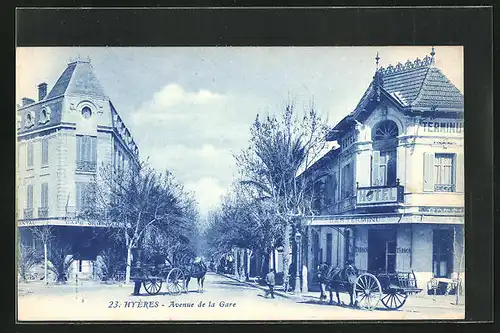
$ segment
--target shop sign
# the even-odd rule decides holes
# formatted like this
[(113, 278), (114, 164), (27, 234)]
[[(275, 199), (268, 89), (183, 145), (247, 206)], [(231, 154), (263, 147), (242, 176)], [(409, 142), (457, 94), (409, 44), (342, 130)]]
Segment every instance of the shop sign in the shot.
[(449, 119), (445, 121), (420, 121), (420, 125), (423, 131), (423, 132), (440, 133), (462, 133), (463, 129), (463, 122), (459, 121), (450, 122)]
[(356, 247), (356, 252), (359, 253), (366, 253), (368, 252), (368, 248), (366, 247)]
[(403, 201), (403, 195), (404, 195), (402, 186), (396, 186), (392, 187), (366, 187), (357, 189), (357, 204), (361, 205), (396, 203)]
[(464, 208), (462, 207), (450, 207), (430, 206), (422, 206), (418, 208), (419, 212), (425, 213), (444, 214), (464, 214)]

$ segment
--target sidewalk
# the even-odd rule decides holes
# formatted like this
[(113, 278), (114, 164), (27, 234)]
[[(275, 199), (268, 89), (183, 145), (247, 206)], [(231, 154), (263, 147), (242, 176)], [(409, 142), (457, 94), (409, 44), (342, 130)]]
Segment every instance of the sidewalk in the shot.
[[(446, 296), (442, 295), (436, 295), (435, 298), (431, 295), (427, 295), (425, 290), (418, 294), (408, 296), (407, 302), (404, 307), (407, 311), (414, 311), (419, 308), (455, 309), (465, 309), (465, 296), (460, 296), (459, 301), (459, 305), (455, 305), (456, 295), (450, 295)], [(314, 300), (319, 302), (320, 291), (309, 291), (304, 293), (298, 294), (291, 292), (286, 292), (283, 290), (283, 286), (276, 286), (274, 290), (275, 294), (284, 298), (291, 299), (299, 302), (310, 301)], [(239, 280), (233, 276), (219, 273), (218, 274), (243, 284), (263, 290), (268, 290), (268, 288), (260, 285), (256, 282), (252, 282)], [(345, 294), (341, 293), (341, 298), (344, 302), (347, 300)], [(333, 299), (336, 304), (337, 301), (336, 296), (334, 291), (333, 295)]]

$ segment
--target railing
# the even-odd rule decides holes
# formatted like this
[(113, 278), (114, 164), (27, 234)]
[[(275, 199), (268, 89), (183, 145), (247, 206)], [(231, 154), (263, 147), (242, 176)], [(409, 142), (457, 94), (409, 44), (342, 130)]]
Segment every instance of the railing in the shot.
[(435, 184), (435, 189), (434, 187), (435, 192), (455, 192), (455, 185), (453, 184)]
[(77, 161), (76, 164), (76, 169), (77, 171), (90, 172), (95, 172), (97, 168), (97, 164), (96, 162), (84, 161)]
[(38, 210), (38, 217), (41, 218), (47, 218), (48, 216), (48, 207), (39, 207)]
[(32, 219), (33, 217), (33, 208), (25, 208), (24, 211), (24, 219)]

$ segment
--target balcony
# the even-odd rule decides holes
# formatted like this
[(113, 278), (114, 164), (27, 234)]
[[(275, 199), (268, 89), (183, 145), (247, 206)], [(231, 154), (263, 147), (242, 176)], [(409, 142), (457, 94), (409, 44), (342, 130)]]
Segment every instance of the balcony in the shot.
[(24, 211), (24, 219), (32, 219), (33, 217), (33, 208), (25, 208)]
[(434, 187), (435, 185), (434, 191), (437, 192), (455, 192), (455, 185), (453, 184), (435, 184)]
[(404, 187), (401, 185), (399, 185), (399, 180), (395, 186), (382, 186), (360, 187), (357, 188), (356, 203), (357, 206), (380, 205), (388, 205), (402, 203), (404, 202)]
[(48, 207), (39, 207), (38, 210), (38, 217), (41, 218), (47, 218), (48, 216)]
[(76, 171), (83, 172), (96, 172), (97, 167), (97, 163), (96, 162), (84, 161), (77, 161), (76, 164)]

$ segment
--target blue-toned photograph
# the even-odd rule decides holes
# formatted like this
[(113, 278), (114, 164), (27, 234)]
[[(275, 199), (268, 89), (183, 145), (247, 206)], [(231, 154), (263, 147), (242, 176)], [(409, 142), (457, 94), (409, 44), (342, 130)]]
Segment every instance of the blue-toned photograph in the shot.
[(326, 47), (16, 47), (16, 135), (17, 310), (19, 321), (105, 321), (385, 320), (463, 319), (465, 314), (464, 159), (464, 101), (463, 48), (459, 46), (422, 46)]

